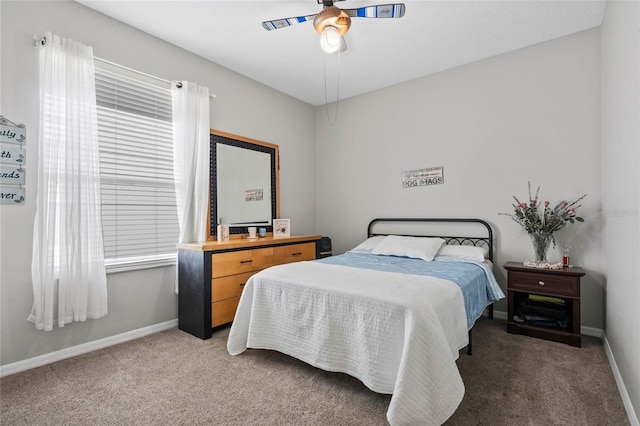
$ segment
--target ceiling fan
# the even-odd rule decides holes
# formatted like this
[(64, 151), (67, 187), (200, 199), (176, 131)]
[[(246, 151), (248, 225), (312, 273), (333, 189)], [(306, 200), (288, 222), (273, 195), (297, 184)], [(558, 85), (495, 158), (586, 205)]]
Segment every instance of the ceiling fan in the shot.
[(351, 22), (351, 18), (400, 18), (404, 16), (406, 6), (402, 3), (377, 5), (350, 9), (341, 9), (333, 5), (335, 1), (345, 1), (343, 0), (317, 0), (317, 3), (323, 5), (323, 10), (316, 14), (265, 21), (261, 24), (265, 29), (269, 31), (313, 20), (314, 27), (321, 36), (321, 45), (324, 51), (328, 53), (336, 53), (346, 50), (346, 44), (343, 37), (350, 27)]

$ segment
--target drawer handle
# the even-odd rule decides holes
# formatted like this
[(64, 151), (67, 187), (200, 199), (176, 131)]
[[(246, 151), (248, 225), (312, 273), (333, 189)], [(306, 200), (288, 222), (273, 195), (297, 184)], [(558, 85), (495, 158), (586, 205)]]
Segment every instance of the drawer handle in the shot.
[(300, 252), (296, 252), (298, 253), (292, 253), (292, 256), (299, 256), (303, 254)]
[(246, 284), (247, 283), (240, 283), (240, 287), (244, 287)]
[(244, 260), (239, 262), (242, 264), (252, 263), (252, 261), (254, 260)]
[(545, 284), (545, 282), (544, 281), (540, 281), (537, 283), (541, 286), (544, 286)]

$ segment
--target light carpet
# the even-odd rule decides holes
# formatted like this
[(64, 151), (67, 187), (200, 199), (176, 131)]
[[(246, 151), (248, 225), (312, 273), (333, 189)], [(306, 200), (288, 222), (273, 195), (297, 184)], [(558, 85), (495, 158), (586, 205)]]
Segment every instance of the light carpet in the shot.
[[(5, 425), (342, 425), (385, 425), (389, 395), (376, 394), (348, 375), (322, 371), (280, 353), (262, 350), (251, 350), (234, 357), (226, 352), (227, 328), (214, 332), (213, 338), (204, 341), (176, 329), (159, 333), (0, 379), (0, 424)], [(601, 340), (584, 335), (582, 348), (506, 333), (505, 321), (481, 318), (474, 329), (474, 354), (468, 357), (463, 349), (457, 363), (466, 388), (465, 398), (446, 425), (629, 425)]]

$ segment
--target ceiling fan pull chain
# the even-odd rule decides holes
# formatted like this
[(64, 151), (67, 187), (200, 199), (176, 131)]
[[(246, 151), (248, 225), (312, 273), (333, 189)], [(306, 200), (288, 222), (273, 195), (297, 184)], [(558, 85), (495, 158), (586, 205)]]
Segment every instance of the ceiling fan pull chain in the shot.
[(337, 121), (338, 110), (339, 104), (340, 82), (340, 59), (341, 55), (339, 50), (337, 53), (338, 59), (338, 72), (336, 96), (336, 108), (335, 108), (333, 120), (330, 119), (329, 114), (329, 107), (327, 83), (327, 68), (326, 70), (327, 56), (329, 55), (325, 55), (324, 62), (324, 74), (325, 108), (328, 122), (333, 127)]

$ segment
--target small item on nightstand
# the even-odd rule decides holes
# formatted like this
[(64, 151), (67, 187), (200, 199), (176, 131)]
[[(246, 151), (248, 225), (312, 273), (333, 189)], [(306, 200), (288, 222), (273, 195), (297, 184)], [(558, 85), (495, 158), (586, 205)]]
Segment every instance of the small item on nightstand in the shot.
[(256, 238), (256, 234), (257, 228), (255, 227), (248, 227), (248, 230), (249, 238), (252, 239)]
[(266, 235), (266, 228), (259, 228), (258, 231), (258, 235), (261, 237), (265, 237)]
[(570, 265), (570, 260), (569, 253), (571, 249), (571, 247), (567, 245), (563, 247), (563, 267), (569, 267)]

